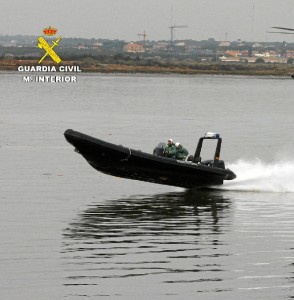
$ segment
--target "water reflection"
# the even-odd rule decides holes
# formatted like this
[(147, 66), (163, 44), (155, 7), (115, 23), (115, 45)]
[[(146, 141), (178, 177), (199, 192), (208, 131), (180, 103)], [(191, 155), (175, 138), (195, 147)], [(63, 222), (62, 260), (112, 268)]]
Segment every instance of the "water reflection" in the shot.
[(101, 243), (107, 238), (112, 238), (126, 236), (139, 236), (143, 230), (145, 234), (156, 235), (160, 232), (166, 235), (180, 235), (180, 231), (187, 230), (186, 234), (199, 235), (198, 229), (205, 227), (206, 233), (221, 233), (222, 229), (219, 223), (229, 212), (224, 210), (230, 208), (230, 200), (223, 197), (222, 193), (202, 191), (187, 191), (185, 192), (178, 192), (148, 196), (142, 196), (138, 195), (127, 198), (108, 201), (91, 206), (79, 215), (77, 220), (71, 224), (64, 232), (64, 237), (72, 239), (99, 239)]
[(179, 284), (191, 284), (196, 282), (206, 284), (213, 281), (216, 288), (222, 290), (221, 283), (224, 277), (217, 274), (224, 272), (220, 257), (226, 258), (231, 255), (223, 250), (222, 234), (229, 230), (232, 203), (220, 192), (197, 191), (197, 192), (186, 191), (148, 196), (140, 195), (122, 199), (107, 201), (90, 206), (84, 211), (63, 232), (63, 256), (66, 270), (68, 274), (67, 279), (64, 285), (71, 286), (99, 285), (105, 291), (99, 295), (113, 296), (107, 280), (125, 280), (126, 287), (115, 288), (117, 293), (119, 289), (121, 294), (128, 295), (128, 281), (144, 277), (144, 283), (141, 289), (148, 284), (153, 285), (155, 278), (164, 295), (168, 295), (168, 283)]

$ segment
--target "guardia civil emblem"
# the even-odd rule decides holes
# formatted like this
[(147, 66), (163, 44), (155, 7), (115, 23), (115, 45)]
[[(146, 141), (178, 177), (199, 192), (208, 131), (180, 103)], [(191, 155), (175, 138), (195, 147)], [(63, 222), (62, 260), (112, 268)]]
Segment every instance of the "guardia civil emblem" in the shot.
[[(61, 62), (61, 59), (53, 49), (54, 47), (59, 46), (59, 42), (62, 37), (61, 36), (59, 37), (54, 41), (53, 40), (51, 45), (48, 44), (48, 43), (42, 36), (38, 38), (39, 44), (38, 42), (38, 47), (44, 50), (46, 52), (45, 53), (38, 63), (39, 64), (49, 55), (54, 62), (59, 63)], [(57, 29), (50, 26), (48, 27), (43, 29), (43, 32), (45, 36), (52, 36), (56, 35), (57, 31)]]

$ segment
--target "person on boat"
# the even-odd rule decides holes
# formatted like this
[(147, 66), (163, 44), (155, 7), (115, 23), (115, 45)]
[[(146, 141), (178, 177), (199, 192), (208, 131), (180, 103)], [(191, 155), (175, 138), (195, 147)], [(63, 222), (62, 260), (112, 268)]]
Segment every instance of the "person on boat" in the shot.
[(165, 148), (164, 152), (164, 156), (171, 158), (175, 158), (176, 152), (176, 147), (172, 139), (169, 139)]
[(178, 142), (175, 144), (176, 148), (176, 154), (175, 158), (179, 160), (186, 160), (187, 157), (189, 153), (188, 153), (187, 149), (183, 147), (181, 143)]

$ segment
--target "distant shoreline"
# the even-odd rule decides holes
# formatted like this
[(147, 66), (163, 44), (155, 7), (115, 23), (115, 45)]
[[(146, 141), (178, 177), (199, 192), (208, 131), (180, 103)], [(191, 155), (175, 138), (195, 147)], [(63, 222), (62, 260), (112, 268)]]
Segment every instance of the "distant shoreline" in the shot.
[[(268, 64), (228, 63), (224, 63), (196, 62), (190, 65), (176, 65), (154, 66), (139, 65), (117, 64), (102, 64), (98, 62), (86, 63), (83, 61), (62, 61), (61, 65), (79, 65), (82, 72), (93, 73), (125, 73), (158, 74), (172, 74), (195, 75), (199, 74), (216, 75), (238, 75), (261, 76), (290, 76), (294, 71), (294, 66), (285, 64)], [(37, 66), (38, 62), (35, 60), (0, 60), (0, 71), (17, 71), (19, 66)], [(46, 61), (41, 65), (51, 66), (58, 66), (50, 61)]]

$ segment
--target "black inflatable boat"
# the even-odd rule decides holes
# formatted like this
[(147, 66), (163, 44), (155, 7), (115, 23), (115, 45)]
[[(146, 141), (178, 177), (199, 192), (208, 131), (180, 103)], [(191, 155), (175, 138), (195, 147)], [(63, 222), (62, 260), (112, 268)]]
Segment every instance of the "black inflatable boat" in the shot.
[[(169, 158), (163, 156), (163, 143), (160, 143), (154, 150), (153, 154), (145, 153), (141, 151), (128, 148), (121, 145), (115, 145), (70, 129), (67, 129), (64, 134), (67, 141), (74, 146), (76, 151), (82, 155), (93, 168), (103, 173), (119, 177), (161, 184), (189, 188), (197, 188), (223, 184), (223, 180), (231, 180), (237, 177), (231, 170), (225, 168), (224, 160), (219, 160), (222, 140), (218, 134), (208, 133), (203, 137), (200, 137), (194, 156), (191, 155), (186, 161)], [(202, 144), (205, 139), (217, 139), (217, 144), (214, 159), (206, 161), (201, 161), (200, 153), (202, 148)]]

